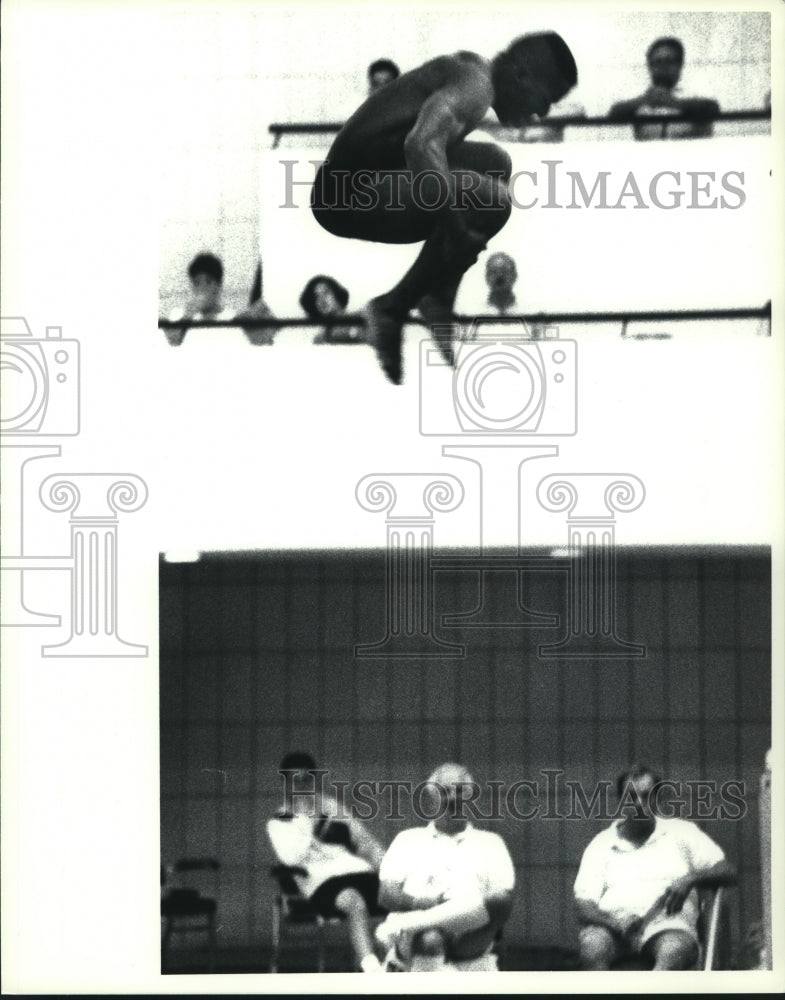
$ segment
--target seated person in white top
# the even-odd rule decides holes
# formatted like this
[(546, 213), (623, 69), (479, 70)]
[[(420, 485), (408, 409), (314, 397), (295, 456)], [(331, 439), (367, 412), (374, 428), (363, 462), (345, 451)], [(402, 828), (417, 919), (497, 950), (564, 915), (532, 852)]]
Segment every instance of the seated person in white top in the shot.
[(287, 755), (281, 763), (280, 772), (293, 772), (286, 808), (268, 822), (267, 832), (275, 854), (282, 864), (302, 867), (303, 873), (294, 876), (300, 890), (323, 917), (345, 915), (358, 968), (365, 972), (379, 972), (381, 967), (375, 952), (369, 916), (376, 908), (379, 883), (378, 870), (384, 851), (378, 841), (355, 819), (340, 815), (336, 801), (320, 794), (313, 772), (316, 766), (311, 755), (296, 752)]
[(692, 968), (698, 956), (697, 925), (698, 907), (696, 887), (731, 884), (736, 877), (721, 848), (692, 822), (678, 818), (656, 817), (651, 795), (660, 783), (650, 768), (634, 765), (618, 777), (617, 790), (625, 815), (595, 837), (586, 847), (573, 890), (580, 927), (580, 962), (583, 969), (604, 970), (626, 954), (642, 954), (654, 960), (653, 970), (678, 970)]
[[(184, 306), (173, 311), (168, 319), (175, 321), (183, 319), (196, 320), (229, 320), (234, 318), (234, 314), (231, 310), (225, 309), (222, 303), (224, 270), (222, 262), (218, 257), (210, 253), (200, 253), (189, 264), (188, 273), (192, 294)], [(171, 328), (164, 331), (171, 346), (179, 346), (183, 342), (186, 332), (186, 328), (178, 329)]]
[(437, 817), (426, 826), (403, 831), (392, 841), (380, 868), (380, 904), (391, 912), (377, 930), (376, 937), (388, 950), (388, 967), (395, 971), (436, 971), (443, 969), (466, 971), (495, 971), (498, 967), (493, 948), (494, 940), (510, 914), (515, 877), (514, 867), (502, 837), (495, 833), (476, 829), (466, 818), (465, 801), (474, 782), (466, 768), (450, 762), (436, 769), (430, 778), (429, 813)]

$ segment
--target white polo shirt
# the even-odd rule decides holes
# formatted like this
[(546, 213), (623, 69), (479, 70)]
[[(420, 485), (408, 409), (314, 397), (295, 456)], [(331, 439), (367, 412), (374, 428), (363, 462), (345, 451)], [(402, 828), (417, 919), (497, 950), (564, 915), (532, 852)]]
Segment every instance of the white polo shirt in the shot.
[(505, 843), (498, 834), (477, 829), (470, 824), (456, 836), (442, 833), (431, 823), (426, 826), (408, 829), (397, 835), (385, 855), (380, 870), (380, 881), (403, 885), (404, 890), (414, 895), (432, 897), (434, 901), (449, 899), (459, 892), (464, 892), (469, 884), (476, 885), (484, 900), (491, 896), (511, 891), (515, 882), (514, 867)]
[[(575, 899), (596, 903), (601, 910), (614, 915), (624, 922), (645, 917), (676, 880), (712, 866), (724, 860), (723, 850), (693, 823), (682, 819), (657, 817), (653, 831), (647, 840), (638, 845), (619, 835), (618, 827), (622, 820), (618, 820), (595, 837), (585, 850), (574, 886)], [(693, 890), (686, 899), (680, 917), (693, 927), (697, 918), (697, 893)]]

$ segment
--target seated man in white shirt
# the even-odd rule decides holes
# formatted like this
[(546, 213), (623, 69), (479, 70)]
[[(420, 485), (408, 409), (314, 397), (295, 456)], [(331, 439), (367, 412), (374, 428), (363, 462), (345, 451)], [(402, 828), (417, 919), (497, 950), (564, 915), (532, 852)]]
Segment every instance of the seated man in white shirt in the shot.
[(370, 925), (370, 914), (376, 910), (379, 884), (378, 870), (384, 853), (382, 846), (356, 819), (340, 814), (335, 800), (322, 795), (313, 775), (316, 766), (311, 755), (296, 752), (287, 755), (281, 763), (280, 772), (291, 772), (291, 794), (284, 810), (267, 822), (267, 832), (275, 854), (282, 864), (302, 867), (303, 873), (294, 876), (300, 890), (324, 917), (345, 915), (358, 968), (364, 972), (381, 972), (381, 966), (376, 955)]
[(579, 934), (581, 966), (585, 969), (605, 970), (624, 955), (643, 955), (653, 959), (655, 970), (679, 970), (693, 967), (698, 955), (697, 923), (698, 911), (697, 887), (731, 884), (736, 877), (721, 848), (691, 821), (655, 816), (651, 794), (660, 782), (648, 767), (633, 766), (618, 777), (617, 790), (626, 815), (594, 837), (584, 852), (574, 887), (577, 916), (581, 926)]
[(466, 786), (474, 786), (470, 773), (460, 765), (449, 763), (438, 768), (428, 779), (433, 786), (432, 805), (428, 812), (438, 816), (426, 826), (403, 831), (392, 841), (380, 868), (380, 904), (391, 912), (377, 930), (376, 937), (388, 950), (388, 968), (392, 971), (436, 971), (443, 969), (466, 971), (495, 971), (499, 967), (492, 946), (511, 909), (515, 876), (513, 863), (500, 835), (476, 829), (465, 817)]

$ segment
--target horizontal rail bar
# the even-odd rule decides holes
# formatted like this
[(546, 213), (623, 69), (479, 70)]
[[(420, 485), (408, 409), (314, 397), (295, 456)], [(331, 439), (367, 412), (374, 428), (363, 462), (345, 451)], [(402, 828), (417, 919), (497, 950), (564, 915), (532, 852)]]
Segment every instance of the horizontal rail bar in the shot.
[[(646, 114), (623, 120), (612, 119), (606, 116), (561, 116), (547, 117), (537, 122), (530, 123), (522, 128), (534, 128), (546, 126), (561, 127), (617, 127), (621, 125), (633, 125), (658, 123), (671, 124), (684, 122), (697, 123), (731, 121), (771, 121), (771, 109), (756, 109), (721, 112), (717, 115), (697, 116), (693, 114), (675, 115)], [(339, 132), (344, 123), (340, 122), (293, 122), (289, 123), (273, 123), (268, 126), (268, 131), (275, 137), (276, 145), (282, 135), (321, 134), (333, 134)], [(494, 122), (481, 122), (478, 128), (487, 132), (507, 131), (506, 127)]]
[[(618, 323), (672, 321), (682, 322), (695, 321), (722, 320), (771, 319), (771, 302), (761, 307), (722, 309), (647, 311), (620, 311), (499, 315), (492, 314), (456, 315), (455, 322), (459, 324), (496, 324), (509, 325), (523, 321), (527, 323)], [(265, 329), (270, 328), (318, 328), (356, 326), (364, 327), (368, 324), (364, 315), (347, 313), (338, 317), (315, 321), (309, 318), (283, 318), (247, 319), (240, 317), (233, 319), (218, 320), (184, 319), (172, 320), (159, 318), (158, 329), (225, 328)], [(429, 326), (421, 317), (411, 315), (404, 321), (408, 324)]]

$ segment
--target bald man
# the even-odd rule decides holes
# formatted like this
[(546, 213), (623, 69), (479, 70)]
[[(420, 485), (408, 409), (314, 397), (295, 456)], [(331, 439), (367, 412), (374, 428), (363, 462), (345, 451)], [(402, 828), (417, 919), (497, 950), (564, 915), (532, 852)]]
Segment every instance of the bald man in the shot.
[(517, 302), (514, 289), (518, 276), (516, 264), (513, 258), (504, 252), (495, 252), (489, 256), (486, 262), (486, 270), (485, 275), (488, 292), (487, 304), (489, 311), (496, 312), (503, 315), (517, 311)]
[(398, 971), (437, 971), (444, 969), (463, 971), (496, 971), (498, 967), (492, 944), (510, 913), (515, 876), (513, 863), (502, 838), (493, 832), (478, 830), (468, 820), (463, 807), (476, 783), (467, 769), (459, 764), (447, 763), (436, 769), (428, 779), (428, 814), (436, 817), (425, 826), (403, 831), (394, 839), (381, 864), (379, 902), (390, 914), (376, 932), (377, 940), (389, 950), (391, 968)]

